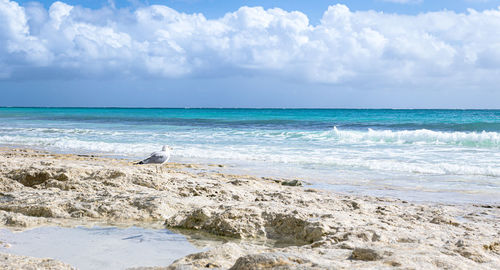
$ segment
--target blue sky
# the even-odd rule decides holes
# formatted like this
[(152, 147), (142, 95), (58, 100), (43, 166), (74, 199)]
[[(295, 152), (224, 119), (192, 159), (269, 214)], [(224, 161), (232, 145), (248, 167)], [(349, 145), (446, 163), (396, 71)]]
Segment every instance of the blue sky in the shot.
[[(432, 11), (451, 10), (458, 12), (464, 12), (469, 8), (480, 10), (497, 8), (500, 4), (500, 0), (441, 0), (437, 1), (425, 0), (361, 0), (339, 1), (317, 0), (310, 1), (298, 0), (262, 0), (246, 1), (234, 0), (230, 1), (218, 0), (151, 0), (147, 1), (135, 0), (102, 0), (86, 1), (68, 0), (63, 2), (73, 5), (80, 5), (88, 8), (97, 9), (106, 6), (113, 5), (117, 8), (134, 8), (146, 5), (165, 5), (175, 9), (181, 12), (192, 13), (202, 13), (208, 18), (217, 18), (224, 15), (225, 13), (234, 11), (243, 6), (261, 6), (265, 8), (271, 8), (278, 7), (288, 11), (292, 11), (296, 10), (304, 13), (310, 18), (312, 23), (317, 23), (328, 6), (339, 3), (346, 5), (352, 10), (361, 10), (359, 11), (371, 10), (382, 11), (387, 13), (410, 14), (415, 14)], [(48, 8), (54, 1), (38, 1)], [(16, 1), (22, 4), (33, 2), (30, 0)]]
[(0, 0), (0, 106), (117, 106), (160, 107), (305, 107), (406, 108), (500, 108), (500, 34), (500, 0), (434, 1), (425, 0), (323, 1), (217, 1), (213, 0), (133, 1), (45, 1), (37, 2)]

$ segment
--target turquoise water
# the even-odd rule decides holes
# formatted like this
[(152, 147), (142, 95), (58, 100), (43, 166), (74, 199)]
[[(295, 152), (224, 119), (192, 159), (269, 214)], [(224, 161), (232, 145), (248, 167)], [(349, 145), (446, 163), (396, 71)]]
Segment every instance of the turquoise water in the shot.
[(108, 108), (0, 108), (0, 144), (31, 147), (63, 152), (82, 153), (95, 153), (140, 158), (168, 143), (174, 148), (172, 161), (200, 163), (221, 163), (229, 165), (229, 171), (269, 176), (295, 177), (305, 179), (319, 186), (343, 192), (396, 196), (409, 199), (495, 202), (500, 203), (500, 110), (391, 110), (303, 109), (130, 109)]

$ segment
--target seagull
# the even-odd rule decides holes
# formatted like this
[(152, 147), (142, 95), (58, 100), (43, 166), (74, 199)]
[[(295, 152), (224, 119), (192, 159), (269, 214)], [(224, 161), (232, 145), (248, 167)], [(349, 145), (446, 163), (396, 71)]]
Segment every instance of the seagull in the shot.
[[(169, 146), (165, 145), (164, 144), (161, 151), (154, 152), (147, 158), (143, 160), (136, 163), (135, 164), (135, 165), (144, 164), (159, 164), (160, 168), (162, 168), (162, 165), (167, 162), (170, 158), (170, 152), (171, 148)], [(158, 172), (158, 168), (157, 166), (157, 170)]]

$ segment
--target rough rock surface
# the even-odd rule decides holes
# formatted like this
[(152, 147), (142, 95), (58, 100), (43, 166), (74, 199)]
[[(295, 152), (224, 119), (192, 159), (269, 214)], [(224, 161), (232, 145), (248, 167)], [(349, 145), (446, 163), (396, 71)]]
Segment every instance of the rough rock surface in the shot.
[(66, 264), (52, 259), (40, 258), (36, 258), (24, 256), (20, 256), (9, 254), (0, 253), (0, 269), (7, 270), (37, 270), (41, 269), (68, 270), (76, 270), (71, 266)]
[(374, 261), (379, 260), (383, 257), (375, 250), (367, 248), (355, 248), (352, 252), (350, 258), (354, 260), (370, 261)]
[(215, 171), (223, 167), (172, 163), (166, 165), (164, 172), (157, 173), (154, 166), (135, 166), (125, 160), (86, 156), (54, 154), (31, 150), (13, 149), (0, 149), (0, 227), (23, 228), (48, 224), (70, 225), (91, 222), (129, 222), (139, 226), (160, 223), (184, 233), (197, 232), (223, 237), (225, 241), (215, 241), (209, 250), (181, 258), (164, 269), (331, 269), (346, 268), (369, 269), (373, 268), (432, 269), (500, 269), (500, 205), (458, 205), (411, 203), (397, 199), (340, 195), (331, 192), (290, 185), (288, 180), (225, 174)]

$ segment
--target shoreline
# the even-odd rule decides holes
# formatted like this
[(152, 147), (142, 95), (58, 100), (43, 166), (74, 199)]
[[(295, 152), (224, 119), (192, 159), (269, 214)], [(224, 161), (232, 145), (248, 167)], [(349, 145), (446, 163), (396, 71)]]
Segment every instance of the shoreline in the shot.
[[(182, 258), (172, 264), (169, 269), (203, 269), (210, 265), (224, 269), (249, 269), (266, 265), (272, 267), (286, 266), (293, 269), (367, 268), (418, 268), (493, 269), (500, 268), (500, 204), (444, 203), (434, 202), (424, 203), (410, 202), (394, 198), (347, 194), (301, 186), (289, 179), (218, 173), (216, 165), (205, 170), (202, 165), (171, 163), (164, 165), (164, 173), (156, 173), (154, 166), (133, 166), (130, 160), (68, 154), (55, 154), (46, 151), (1, 147), (0, 155), (0, 228), (20, 229), (53, 224), (60, 226), (98, 221), (104, 223), (163, 224), (164, 228), (175, 231), (199, 232), (217, 237), (221, 236), (231, 240), (217, 243), (208, 251)], [(285, 247), (262, 245), (267, 241), (287, 244)], [(15, 266), (15, 260), (6, 259), (5, 265)]]
[[(343, 182), (337, 183), (329, 183), (320, 177), (308, 177), (304, 175), (297, 177), (291, 175), (271, 174), (267, 174), (261, 169), (256, 172), (248, 173), (249, 169), (241, 165), (229, 164), (224, 164), (223, 162), (207, 163), (203, 161), (199, 162), (189, 162), (185, 160), (180, 160), (170, 163), (178, 165), (186, 170), (207, 169), (217, 169), (219, 173), (234, 175), (250, 176), (260, 178), (278, 179), (287, 180), (298, 180), (308, 187), (328, 191), (341, 196), (346, 195), (377, 197), (385, 197), (403, 200), (414, 203), (433, 204), (467, 205), (474, 204), (480, 205), (485, 204), (493, 204), (500, 205), (500, 200), (493, 202), (488, 200), (496, 197), (490, 193), (482, 194), (475, 192), (466, 192), (462, 190), (449, 191), (417, 189), (402, 189), (401, 187), (383, 186), (377, 188), (375, 184), (368, 188), (362, 188), (360, 184), (348, 184)], [(91, 152), (74, 153), (69, 151), (60, 151), (28, 146), (0, 144), (0, 152), (11, 150), (21, 150), (36, 151), (42, 153), (57, 155), (73, 155), (81, 157), (98, 157), (106, 159), (112, 159), (121, 160), (129, 162), (136, 162), (142, 158), (138, 156), (129, 156), (105, 153)], [(482, 196), (486, 196), (487, 199), (478, 199)]]

